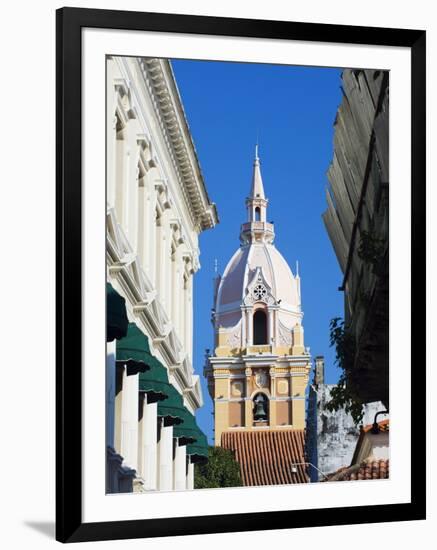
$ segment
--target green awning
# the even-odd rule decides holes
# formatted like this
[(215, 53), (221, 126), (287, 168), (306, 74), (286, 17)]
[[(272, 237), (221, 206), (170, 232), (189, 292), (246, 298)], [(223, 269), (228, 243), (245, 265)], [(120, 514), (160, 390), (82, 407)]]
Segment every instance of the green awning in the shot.
[(147, 341), (147, 348), (145, 352), (146, 357), (145, 361), (149, 365), (150, 370), (139, 374), (139, 390), (147, 393), (147, 399), (149, 403), (160, 401), (168, 398), (170, 393), (168, 380), (167, 369), (162, 365), (158, 359), (151, 354), (149, 345)]
[(206, 460), (208, 456), (208, 445), (206, 437), (198, 427), (195, 418), (184, 405), (182, 396), (174, 386), (169, 382), (167, 370), (156, 357), (151, 354), (148, 338), (139, 329), (134, 323), (129, 323), (127, 331), (127, 336), (116, 342), (116, 363), (126, 365), (129, 374), (139, 373), (139, 391), (147, 393), (148, 402), (158, 402), (157, 416), (164, 419), (164, 424), (168, 426), (174, 425), (173, 435), (179, 439), (180, 444), (187, 444), (187, 454), (190, 454), (193, 462), (198, 462)]
[(196, 423), (195, 418), (185, 407), (183, 418), (183, 423), (174, 427), (173, 433), (174, 437), (179, 438), (179, 444), (182, 445), (194, 443), (199, 438), (198, 429)]
[(126, 308), (126, 303), (124, 298), (118, 294), (111, 284), (107, 282), (106, 288), (107, 306), (107, 341), (110, 342), (116, 339), (120, 339), (126, 336), (129, 322), (127, 317)]
[(208, 459), (208, 443), (206, 435), (205, 435), (196, 424), (197, 432), (197, 438), (196, 442), (187, 445), (187, 455), (190, 455), (191, 459), (191, 462), (206, 462)]
[(150, 370), (149, 361), (149, 357), (146, 352), (148, 348), (148, 342), (147, 338), (133, 322), (128, 325), (127, 335), (116, 343), (116, 363), (126, 365), (128, 375), (134, 374)]
[(165, 425), (173, 425), (182, 424), (186, 410), (184, 406), (182, 397), (176, 389), (171, 383), (168, 383), (166, 389), (168, 393), (168, 398), (158, 403), (158, 417), (164, 418)]

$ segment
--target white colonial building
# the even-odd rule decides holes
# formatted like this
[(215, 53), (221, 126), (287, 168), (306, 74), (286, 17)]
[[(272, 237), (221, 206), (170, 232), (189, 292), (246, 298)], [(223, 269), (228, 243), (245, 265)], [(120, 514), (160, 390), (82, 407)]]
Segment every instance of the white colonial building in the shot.
[(198, 238), (200, 232), (217, 224), (216, 206), (209, 199), (170, 63), (162, 59), (126, 57), (107, 57), (107, 243), (108, 319), (107, 352), (107, 492), (184, 489), (193, 487), (193, 463), (206, 457), (207, 441), (196, 425), (195, 412), (203, 403), (199, 377), (194, 372), (192, 364), (193, 336), (193, 275), (200, 268)]

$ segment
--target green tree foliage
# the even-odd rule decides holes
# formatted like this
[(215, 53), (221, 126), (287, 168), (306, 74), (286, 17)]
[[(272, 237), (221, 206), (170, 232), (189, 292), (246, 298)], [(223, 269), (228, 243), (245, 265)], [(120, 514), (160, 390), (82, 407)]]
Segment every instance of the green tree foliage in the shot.
[(331, 320), (330, 325), (330, 343), (331, 347), (335, 347), (336, 353), (336, 363), (342, 371), (338, 382), (331, 392), (331, 398), (325, 407), (331, 412), (342, 409), (351, 414), (356, 425), (361, 423), (364, 415), (363, 402), (352, 392), (347, 384), (348, 376), (351, 376), (351, 370), (353, 366), (355, 351), (355, 345), (352, 337), (345, 328), (343, 319), (337, 317)]
[(208, 450), (208, 462), (204, 464), (195, 464), (194, 485), (195, 489), (204, 488), (237, 487), (242, 486), (239, 463), (235, 460), (232, 451), (220, 447), (216, 447), (210, 446)]

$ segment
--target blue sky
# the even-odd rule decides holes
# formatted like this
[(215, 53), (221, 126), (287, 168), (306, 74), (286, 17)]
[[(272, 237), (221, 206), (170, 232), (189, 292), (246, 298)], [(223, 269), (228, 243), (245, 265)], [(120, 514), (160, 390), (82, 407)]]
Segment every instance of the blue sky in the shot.
[(204, 353), (206, 348), (212, 348), (213, 332), (210, 320), (212, 301), (212, 280), (214, 276), (214, 259), (218, 260), (219, 273), (223, 273), (227, 263), (239, 245), (239, 225), (246, 220), (245, 200), (250, 187), (255, 144), (258, 135), (262, 174), (266, 196), (269, 200), (267, 219), (274, 222), (276, 235), (275, 244), (288, 262), (294, 273), (297, 259), (301, 280), (302, 304), (304, 315), (305, 344), (310, 347), (313, 356), (324, 355), (327, 383), (336, 383), (340, 371), (334, 366), (334, 354), (329, 345), (329, 322), (334, 317), (343, 315), (343, 294), (338, 291), (342, 277), (321, 217), (325, 207), (326, 172), (332, 157), (333, 145), (333, 123), (341, 98), (341, 69), (236, 63), (171, 60), (210, 198), (217, 204), (220, 222), (214, 229), (206, 231), (200, 235), (201, 268), (195, 276), (194, 289), (194, 368), (201, 377), (205, 405), (197, 414), (198, 422), (212, 443), (213, 431), (212, 403), (203, 376)]

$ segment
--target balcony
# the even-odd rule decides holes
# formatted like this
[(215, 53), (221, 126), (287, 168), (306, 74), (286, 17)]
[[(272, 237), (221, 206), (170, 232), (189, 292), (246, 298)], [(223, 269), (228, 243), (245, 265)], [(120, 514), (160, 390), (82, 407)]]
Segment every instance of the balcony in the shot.
[(242, 242), (272, 242), (275, 236), (274, 231), (274, 227), (272, 223), (259, 221), (249, 222), (243, 223), (241, 227), (240, 238)]
[(274, 233), (274, 228), (273, 224), (268, 222), (255, 221), (253, 222), (247, 222), (242, 224), (241, 229), (242, 232), (254, 231), (255, 232), (267, 232)]

